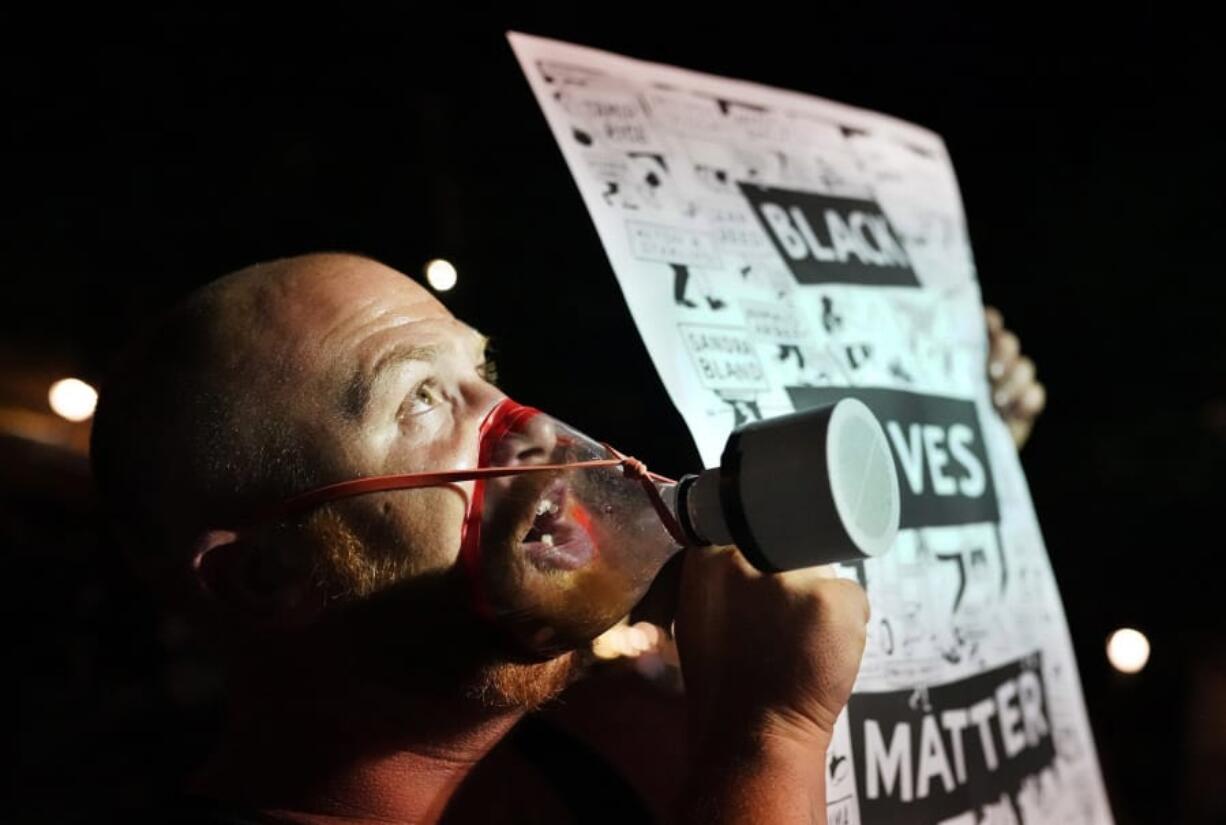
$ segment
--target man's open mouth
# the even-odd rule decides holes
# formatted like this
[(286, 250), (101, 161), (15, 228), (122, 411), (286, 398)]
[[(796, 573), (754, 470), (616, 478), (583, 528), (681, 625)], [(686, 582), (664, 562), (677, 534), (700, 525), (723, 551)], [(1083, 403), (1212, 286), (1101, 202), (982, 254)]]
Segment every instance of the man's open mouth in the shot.
[(535, 515), (528, 531), (521, 539), (521, 546), (529, 560), (541, 570), (575, 570), (589, 563), (596, 554), (595, 542), (581, 522), (583, 510), (582, 505), (568, 497), (566, 484), (560, 480), (544, 489), (536, 505)]

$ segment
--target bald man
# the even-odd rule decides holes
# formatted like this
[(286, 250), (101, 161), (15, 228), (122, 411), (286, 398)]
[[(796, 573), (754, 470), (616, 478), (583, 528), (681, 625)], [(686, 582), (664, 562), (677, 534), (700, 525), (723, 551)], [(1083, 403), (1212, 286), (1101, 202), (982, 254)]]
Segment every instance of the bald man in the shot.
[[(230, 669), (232, 709), (220, 747), (193, 784), (193, 795), (216, 805), (168, 815), (161, 822), (431, 823), (443, 820), (456, 789), (523, 715), (557, 694), (575, 675), (574, 653), (528, 664), (470, 608), (458, 558), (467, 498), (448, 486), (374, 493), (325, 504), (293, 518), (259, 517), (289, 496), (323, 484), (357, 477), (477, 466), (480, 421), (505, 395), (486, 379), (483, 338), (405, 276), (367, 258), (327, 253), (252, 266), (205, 287), (171, 312), (133, 347), (102, 391), (91, 452), (98, 484), (123, 545), (159, 594), (208, 630)], [(685, 780), (684, 802), (667, 819), (706, 823), (825, 822), (824, 758), (835, 718), (846, 702), (862, 655), (869, 608), (857, 586), (812, 570), (762, 577), (732, 548), (687, 554), (676, 625), (687, 688), (689, 757), (674, 771)], [(469, 814), (480, 821), (514, 821), (506, 810)]]

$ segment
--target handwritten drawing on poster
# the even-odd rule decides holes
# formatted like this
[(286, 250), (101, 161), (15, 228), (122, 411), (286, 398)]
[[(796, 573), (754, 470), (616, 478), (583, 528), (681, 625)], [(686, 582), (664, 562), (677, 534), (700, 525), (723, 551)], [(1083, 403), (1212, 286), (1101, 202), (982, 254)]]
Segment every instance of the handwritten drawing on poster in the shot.
[(556, 41), (512, 33), (510, 41), (580, 191), (648, 352), (708, 466), (714, 466), (733, 427), (852, 396), (868, 403), (884, 424), (902, 487), (902, 530), (891, 554), (838, 568), (866, 588), (873, 610), (866, 653), (852, 699), (838, 722), (826, 766), (830, 821), (841, 823), (1110, 823), (1111, 819), (1057, 588), (1015, 449), (989, 401), (981, 297), (953, 166), (940, 136), (907, 122), (820, 98), (631, 59)]

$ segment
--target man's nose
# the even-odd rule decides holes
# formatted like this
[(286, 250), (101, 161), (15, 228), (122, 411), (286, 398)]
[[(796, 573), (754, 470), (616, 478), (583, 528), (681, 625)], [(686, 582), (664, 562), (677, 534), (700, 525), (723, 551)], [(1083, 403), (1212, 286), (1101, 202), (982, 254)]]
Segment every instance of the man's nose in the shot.
[(520, 428), (510, 434), (510, 439), (514, 465), (550, 463), (557, 444), (557, 430), (553, 420), (543, 414), (537, 414), (528, 419)]
[(546, 464), (552, 462), (558, 441), (557, 426), (547, 415), (537, 413), (519, 421), (501, 437), (491, 452), (491, 465), (496, 466), (518, 466), (532, 464)]

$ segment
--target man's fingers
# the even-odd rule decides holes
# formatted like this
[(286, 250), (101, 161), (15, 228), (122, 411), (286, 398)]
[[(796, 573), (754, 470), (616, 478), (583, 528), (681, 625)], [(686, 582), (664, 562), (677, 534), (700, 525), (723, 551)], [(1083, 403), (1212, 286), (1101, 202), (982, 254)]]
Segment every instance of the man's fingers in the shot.
[(989, 363), (989, 374), (994, 380), (998, 380), (1007, 374), (1020, 354), (1020, 343), (1018, 337), (1011, 332), (1005, 330), (990, 337)]
[(1004, 329), (1004, 323), (1003, 316), (999, 310), (991, 306), (985, 306), (985, 319), (988, 331), (990, 335), (996, 334), (1000, 332)]
[(838, 576), (834, 571), (833, 565), (822, 565), (796, 569), (780, 573), (772, 574), (780, 577), (780, 581), (790, 587), (803, 588), (817, 586), (832, 580), (838, 580)]
[(745, 578), (756, 578), (765, 575), (782, 575), (799, 579), (835, 579), (840, 578), (833, 564), (820, 565), (798, 569), (779, 574), (766, 574), (754, 567), (735, 546), (717, 547), (695, 548), (691, 551), (704, 554), (701, 563), (726, 566)]
[(759, 580), (759, 584), (814, 598), (826, 609), (851, 621), (869, 622), (869, 610), (867, 597), (862, 588), (853, 581), (841, 578), (837, 575), (834, 565), (822, 565), (775, 573), (763, 573), (752, 566), (736, 547), (692, 547), (687, 558), (687, 575), (694, 574), (705, 580), (709, 596), (718, 600), (725, 598), (726, 588), (736, 580)]
[(743, 554), (734, 546), (721, 546), (697, 547), (688, 550), (687, 565), (700, 570), (707, 570), (724, 575), (732, 574), (742, 578), (751, 578), (761, 575), (745, 558)]
[(1039, 415), (1045, 407), (1046, 401), (1046, 391), (1044, 385), (1036, 381), (1026, 388), (1013, 403), (1013, 413), (1026, 418), (1033, 418)]
[(771, 574), (778, 577), (777, 584), (795, 592), (806, 592), (821, 602), (825, 607), (849, 618), (867, 624), (869, 617), (869, 609), (867, 597), (864, 591), (856, 582), (838, 577), (834, 571), (833, 565), (824, 565)]
[(1027, 389), (1035, 383), (1035, 366), (1032, 360), (1024, 356), (1017, 360), (1001, 381), (995, 384), (993, 390), (993, 402), (999, 409), (1004, 409), (1010, 406), (1020, 399)]
[(867, 626), (871, 617), (871, 611), (866, 592), (856, 582), (845, 579), (838, 579), (827, 582), (828, 592), (828, 600), (837, 600), (838, 604), (837, 608), (848, 621), (861, 627)]
[(1021, 449), (1028, 439), (1033, 426), (1034, 418), (1011, 416), (1005, 419), (1007, 425), (1011, 436), (1017, 449)]

